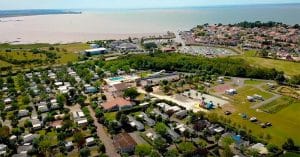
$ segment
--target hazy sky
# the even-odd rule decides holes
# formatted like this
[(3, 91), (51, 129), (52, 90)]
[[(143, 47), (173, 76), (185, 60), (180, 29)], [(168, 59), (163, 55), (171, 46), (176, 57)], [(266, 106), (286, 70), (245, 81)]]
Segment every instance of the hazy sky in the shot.
[(286, 3), (300, 3), (300, 0), (0, 0), (0, 10), (15, 9), (66, 9), (83, 8), (81, 9), (88, 8), (148, 8), (169, 7), (173, 7), (194, 6), (203, 6), (226, 5), (237, 5), (252, 4)]

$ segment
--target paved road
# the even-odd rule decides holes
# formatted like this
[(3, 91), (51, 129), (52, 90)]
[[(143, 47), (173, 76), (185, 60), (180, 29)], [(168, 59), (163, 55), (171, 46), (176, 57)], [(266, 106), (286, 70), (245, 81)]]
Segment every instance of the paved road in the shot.
[(281, 97), (281, 95), (274, 93), (270, 93), (272, 92), (267, 91), (260, 86), (262, 85), (257, 85), (256, 87), (262, 91), (272, 94), (274, 96), (271, 98), (266, 100), (252, 106), (251, 107), (252, 109), (256, 109), (261, 107), (269, 103), (270, 103), (275, 100)]
[(105, 146), (106, 150), (106, 155), (108, 155), (110, 157), (120, 157), (120, 156), (115, 149), (114, 144), (113, 146), (113, 141), (105, 131), (104, 128), (104, 126), (98, 122), (96, 116), (95, 118), (95, 113), (93, 109), (89, 106), (88, 107), (88, 108), (94, 121), (94, 124), (97, 128), (97, 134)]

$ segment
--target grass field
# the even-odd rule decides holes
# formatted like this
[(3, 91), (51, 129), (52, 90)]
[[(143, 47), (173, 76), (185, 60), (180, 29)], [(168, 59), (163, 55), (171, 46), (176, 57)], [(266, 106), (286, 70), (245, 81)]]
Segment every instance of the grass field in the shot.
[(262, 83), (263, 83), (263, 81), (257, 80), (246, 80), (243, 82), (247, 85), (258, 85)]
[[(15, 70), (26, 68), (30, 68), (37, 67), (43, 65), (61, 64), (65, 64), (69, 62), (77, 61), (81, 51), (82, 51), (89, 48), (89, 45), (84, 43), (73, 43), (69, 44), (56, 44), (52, 45), (46, 44), (38, 44), (18, 45), (0, 44), (0, 57), (5, 58), (5, 60), (1, 59), (0, 60), (0, 68), (12, 66)], [(44, 61), (48, 58), (47, 57), (46, 55), (41, 53), (35, 54), (29, 51), (33, 49), (39, 49), (48, 51), (54, 53), (57, 57), (54, 64), (53, 62), (50, 63)], [(26, 62), (21, 65), (20, 63), (16, 63), (14, 60)], [(54, 47), (54, 50), (49, 50), (50, 47)], [(34, 60), (38, 60), (38, 62), (31, 62)]]
[(258, 66), (268, 68), (274, 68), (277, 70), (282, 71), (286, 72), (284, 73), (290, 76), (297, 75), (299, 75), (300, 73), (300, 63), (293, 62), (281, 60), (270, 59), (258, 57), (256, 57), (256, 51), (251, 50), (244, 53), (243, 55), (235, 56), (234, 57), (242, 58), (244, 59), (250, 64), (254, 66)]
[[(293, 138), (296, 144), (300, 144), (300, 138), (298, 130), (300, 127), (300, 117), (298, 116), (300, 111), (300, 101), (294, 101), (286, 107), (279, 110), (273, 114), (262, 112), (257, 112), (256, 110), (249, 108), (256, 103), (251, 103), (246, 100), (246, 96), (256, 94), (262, 95), (266, 99), (273, 97), (271, 94), (262, 91), (254, 87), (249, 86), (245, 86), (238, 90), (238, 94), (232, 97), (233, 101), (233, 105), (236, 111), (230, 116), (233, 125), (234, 124), (248, 130), (251, 128), (252, 134), (265, 140), (267, 135), (269, 135), (272, 137), (268, 141), (277, 145), (280, 146), (285, 142), (287, 138)], [(264, 122), (270, 122), (274, 125), (272, 127), (264, 129), (257, 124), (253, 123), (248, 120), (244, 120), (239, 114), (244, 113), (249, 117), (256, 117), (259, 121)], [(278, 101), (272, 102), (272, 105), (277, 105), (283, 101), (276, 100)], [(223, 112), (217, 111), (219, 113), (223, 115)]]
[(296, 100), (290, 97), (284, 96), (280, 98), (266, 105), (265, 105), (262, 107), (260, 109), (268, 113), (276, 113), (292, 104), (298, 100)]

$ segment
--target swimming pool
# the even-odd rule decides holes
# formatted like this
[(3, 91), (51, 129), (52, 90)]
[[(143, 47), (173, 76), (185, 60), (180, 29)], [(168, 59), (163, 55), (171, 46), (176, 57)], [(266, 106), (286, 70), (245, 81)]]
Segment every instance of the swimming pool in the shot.
[(108, 80), (112, 81), (120, 81), (124, 80), (124, 77), (113, 77)]

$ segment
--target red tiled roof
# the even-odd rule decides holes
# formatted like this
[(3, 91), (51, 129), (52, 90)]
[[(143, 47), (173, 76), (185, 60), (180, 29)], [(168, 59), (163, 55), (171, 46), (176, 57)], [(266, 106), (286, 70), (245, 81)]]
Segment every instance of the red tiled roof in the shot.
[(123, 98), (119, 97), (116, 98), (111, 100), (109, 100), (102, 104), (102, 107), (106, 110), (108, 110), (114, 108), (116, 106), (121, 107), (126, 106), (132, 104), (131, 102)]

